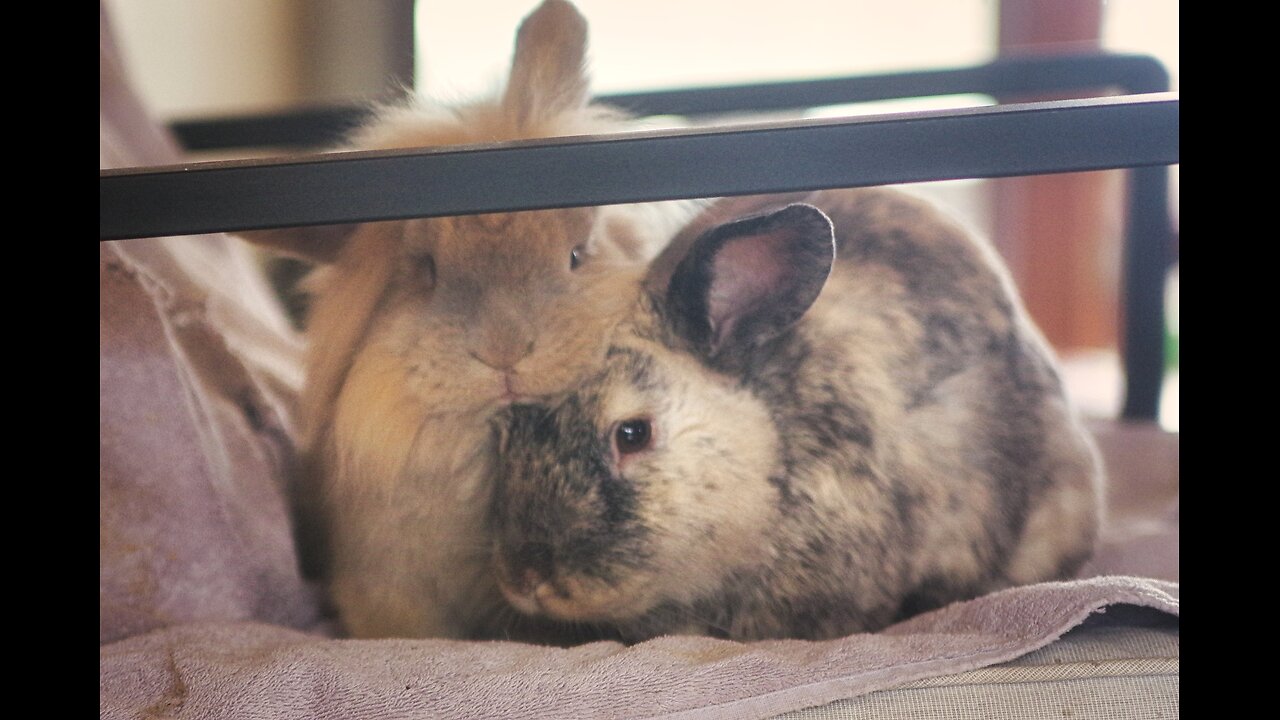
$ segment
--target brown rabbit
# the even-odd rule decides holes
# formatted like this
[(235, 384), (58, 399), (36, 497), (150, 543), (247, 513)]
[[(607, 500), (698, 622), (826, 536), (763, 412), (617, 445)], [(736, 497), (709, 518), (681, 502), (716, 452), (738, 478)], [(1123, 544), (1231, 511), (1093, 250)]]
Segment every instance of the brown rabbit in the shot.
[[(375, 223), (349, 227), (250, 233), (247, 239), (320, 262), (307, 323), (309, 350), (306, 385), (300, 403), (305, 471), (297, 489), (299, 533), (308, 569), (324, 577), (344, 628), (353, 636), (474, 637), (503, 632), (489, 615), (506, 610), (489, 568), (490, 541), (482, 532), (489, 497), (493, 452), (487, 419), (506, 404), (568, 389), (582, 370), (602, 361), (604, 333), (627, 307), (627, 290), (683, 220), (680, 203), (520, 212)], [(498, 100), (460, 107), (433, 107), (419, 103), (386, 109), (351, 140), (351, 150), (446, 145), (602, 132), (629, 127), (621, 113), (589, 103), (585, 70), (586, 22), (570, 3), (547, 0), (521, 23), (506, 90)]]
[(925, 203), (890, 188), (723, 200), (673, 241), (634, 295), (630, 317), (613, 330), (606, 357), (594, 377), (560, 399), (512, 405), (498, 424), (500, 457), (492, 516), (495, 573), (510, 604), (531, 616), (612, 628), (631, 641), (666, 633), (708, 634), (736, 639), (833, 637), (874, 630), (921, 611), (1014, 584), (1069, 578), (1090, 555), (1099, 523), (1101, 470), (1095, 447), (1066, 399), (1051, 353), (1024, 310), (997, 255)]

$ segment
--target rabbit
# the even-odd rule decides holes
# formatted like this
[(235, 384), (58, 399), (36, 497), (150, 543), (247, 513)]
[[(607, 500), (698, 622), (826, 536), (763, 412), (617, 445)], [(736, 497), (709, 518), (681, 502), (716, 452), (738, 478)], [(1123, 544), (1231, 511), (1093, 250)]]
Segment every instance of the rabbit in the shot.
[(519, 612), (570, 626), (599, 627), (633, 643), (664, 634), (699, 634), (741, 641), (783, 638), (819, 640), (878, 630), (915, 614), (1007, 586), (1070, 578), (1091, 555), (1101, 517), (1103, 475), (1096, 447), (1064, 393), (1055, 358), (1028, 316), (995, 250), (924, 200), (892, 187), (725, 199), (688, 224), (631, 290), (631, 310), (611, 331), (605, 361), (575, 389), (551, 399), (513, 403), (493, 420), (499, 459), (490, 517), (494, 574), (507, 601)]
[[(489, 616), (509, 612), (489, 569), (489, 539), (482, 533), (488, 506), (494, 453), (488, 418), (508, 404), (568, 389), (582, 370), (602, 362), (604, 333), (627, 309), (628, 292), (647, 264), (690, 215), (682, 202), (471, 215), (244, 233), (245, 239), (272, 250), (305, 258), (318, 268), (305, 282), (312, 294), (306, 320), (306, 381), (298, 402), (301, 471), (294, 490), (297, 536), (306, 574), (323, 582), (342, 633), (357, 638), (402, 637), (479, 638), (513, 633), (509, 623), (498, 623)], [(546, 0), (521, 22), (506, 87), (497, 99), (455, 107), (434, 106), (421, 101), (381, 109), (343, 148), (369, 150), (447, 145), (616, 131), (629, 128), (625, 114), (590, 102), (585, 67), (587, 21), (565, 0)]]

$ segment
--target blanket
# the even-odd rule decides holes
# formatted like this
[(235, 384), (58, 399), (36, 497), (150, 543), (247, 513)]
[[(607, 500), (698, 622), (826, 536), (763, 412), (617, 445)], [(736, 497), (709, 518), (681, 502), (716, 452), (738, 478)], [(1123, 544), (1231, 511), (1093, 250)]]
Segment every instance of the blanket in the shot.
[(1013, 588), (912, 618), (878, 633), (861, 634), (826, 642), (784, 641), (741, 643), (702, 637), (661, 637), (629, 647), (609, 641), (562, 649), (501, 642), (468, 642), (433, 640), (336, 640), (260, 623), (186, 623), (102, 647), (101, 716), (104, 720), (154, 715), (187, 718), (386, 718), (764, 718), (925, 678), (967, 670), (1009, 660), (1047, 644), (1094, 613), (1116, 604), (1144, 606), (1177, 615), (1177, 585), (1163, 581), (1112, 576), (1085, 580)]

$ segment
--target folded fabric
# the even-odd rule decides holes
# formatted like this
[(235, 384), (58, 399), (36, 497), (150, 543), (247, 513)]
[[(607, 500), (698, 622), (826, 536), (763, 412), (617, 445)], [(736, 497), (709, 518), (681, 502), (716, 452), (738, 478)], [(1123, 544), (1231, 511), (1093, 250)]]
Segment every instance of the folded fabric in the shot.
[(629, 647), (611, 641), (565, 649), (511, 643), (432, 640), (336, 640), (259, 623), (212, 623), (179, 625), (101, 647), (100, 717), (104, 719), (158, 715), (188, 718), (421, 718), (425, 717), (616, 718), (762, 718), (935, 676), (969, 670), (1012, 659), (1050, 643), (1094, 613), (1116, 605), (1139, 606), (1178, 616), (1178, 585), (1145, 578), (1110, 576), (1013, 588), (923, 614), (882, 631), (823, 642), (783, 641), (744, 643), (701, 637), (662, 637)]
[[(105, 643), (172, 624), (198, 620), (256, 620), (310, 629), (320, 616), (319, 592), (301, 577), (288, 516), (286, 485), (293, 454), (291, 405), (302, 380), (302, 341), (293, 331), (246, 245), (227, 235), (131, 239), (100, 244), (100, 642)], [(149, 117), (129, 87), (101, 7), (100, 161), (102, 168), (176, 162), (180, 156), (176, 144)]]

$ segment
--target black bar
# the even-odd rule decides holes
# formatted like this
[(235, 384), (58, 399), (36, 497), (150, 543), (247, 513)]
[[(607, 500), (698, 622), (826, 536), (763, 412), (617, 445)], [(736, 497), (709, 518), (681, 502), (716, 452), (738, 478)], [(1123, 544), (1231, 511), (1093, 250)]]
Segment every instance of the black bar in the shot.
[[(961, 94), (980, 94), (1009, 97), (1021, 94), (1073, 90), (1118, 90), (1126, 95), (1169, 91), (1169, 79), (1161, 63), (1146, 55), (1091, 53), (1042, 57), (1001, 58), (981, 66), (825, 79), (679, 89), (603, 95), (596, 99), (642, 115), (666, 114), (692, 116), (738, 112), (780, 110), (889, 99)], [(316, 148), (333, 145), (368, 117), (369, 107), (348, 105), (306, 108), (248, 116), (178, 120), (169, 125), (182, 145), (192, 151), (248, 147)]]
[(504, 143), (472, 148), (339, 153), (284, 159), (202, 163), (170, 167), (100, 171), (100, 236), (102, 240), (585, 205), (888, 184), (946, 179), (1010, 176), (1178, 163), (1178, 100), (1174, 93), (894, 114), (850, 119), (798, 121), (724, 128)]
[(1172, 256), (1172, 232), (1168, 210), (1168, 169), (1163, 166), (1133, 168), (1128, 175), (1129, 187), (1122, 287), (1124, 291), (1122, 357), (1126, 383), (1121, 418), (1155, 420), (1158, 416), (1164, 373), (1164, 335), (1165, 327), (1164, 294), (1166, 275)]
[(348, 133), (361, 126), (370, 115), (370, 108), (363, 106), (336, 106), (332, 107), (312, 107), (263, 113), (252, 115), (173, 121), (169, 126), (181, 146), (188, 151), (222, 150), (232, 148), (281, 148), (298, 149), (327, 147), (338, 144)]
[(1086, 55), (1069, 55), (1002, 58), (980, 66), (825, 79), (621, 94), (602, 96), (600, 100), (642, 115), (668, 114), (693, 116), (738, 112), (780, 110), (882, 100), (965, 94), (1005, 96), (1085, 89), (1099, 90), (1116, 89), (1125, 94), (1143, 94), (1169, 91), (1168, 75), (1161, 64), (1151, 56), (1091, 53)]

